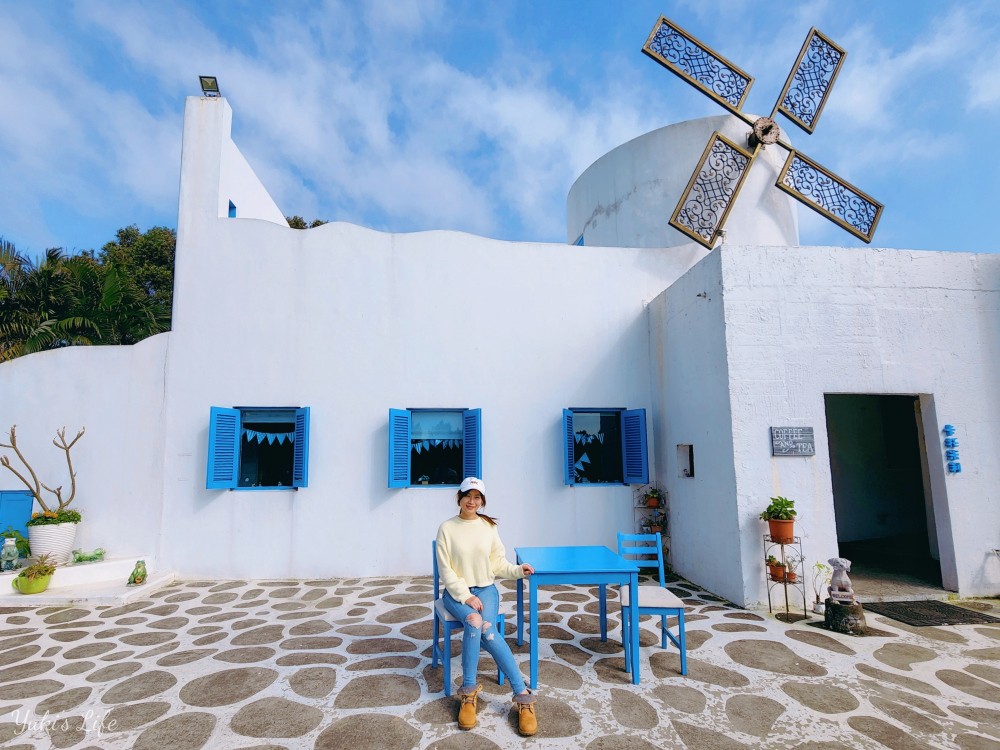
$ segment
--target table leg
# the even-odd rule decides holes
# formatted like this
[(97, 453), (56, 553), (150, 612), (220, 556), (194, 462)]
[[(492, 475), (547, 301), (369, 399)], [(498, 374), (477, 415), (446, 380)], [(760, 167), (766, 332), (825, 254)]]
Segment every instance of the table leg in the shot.
[(607, 612), (606, 589), (606, 584), (599, 584), (599, 613), (601, 642), (607, 642)]
[(529, 591), (530, 599), (529, 605), (530, 613), (530, 686), (533, 690), (537, 688), (538, 672), (538, 600), (536, 579), (533, 575), (530, 579)]
[(630, 621), (630, 653), (632, 669), (632, 680), (633, 684), (639, 684), (640, 680), (639, 669), (640, 662), (639, 645), (639, 628), (638, 605), (639, 598), (638, 591), (638, 574), (633, 572), (630, 576), (629, 588), (630, 586), (630, 605), (628, 614)]
[(524, 616), (523, 598), (524, 586), (523, 579), (517, 579), (516, 586), (516, 601), (517, 623), (517, 646), (523, 645), (523, 630)]

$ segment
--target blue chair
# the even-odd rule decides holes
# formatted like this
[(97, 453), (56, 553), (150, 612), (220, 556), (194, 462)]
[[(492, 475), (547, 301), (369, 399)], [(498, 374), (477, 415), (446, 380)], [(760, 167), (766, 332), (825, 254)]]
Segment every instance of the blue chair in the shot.
[[(438, 658), (442, 659), (444, 667), (444, 691), (446, 696), (451, 696), (452, 692), (451, 663), (452, 652), (451, 645), (451, 636), (453, 631), (457, 629), (460, 633), (464, 631), (464, 623), (454, 617), (444, 606), (441, 594), (438, 565), (436, 554), (436, 539), (432, 543), (434, 605), (433, 607), (433, 630), (432, 667), (436, 669)], [(505, 615), (500, 611), (494, 624), (500, 637), (505, 637)], [(443, 629), (445, 649), (441, 648), (439, 641), (440, 628), (443, 624)], [(504, 685), (504, 674), (498, 670), (498, 684)]]
[[(680, 656), (681, 674), (687, 675), (685, 631), (685, 606), (682, 600), (666, 588), (661, 534), (628, 534), (617, 532), (618, 554), (636, 563), (641, 567), (657, 567), (659, 577), (659, 586), (638, 586), (638, 615), (661, 615), (661, 648), (666, 649), (668, 639), (678, 648)], [(621, 586), (620, 590), (622, 613), (622, 623), (626, 670), (628, 670), (630, 637), (629, 618), (625, 616), (625, 609), (631, 605), (629, 587)], [(667, 616), (676, 616), (678, 621), (678, 633), (676, 637), (667, 627)], [(652, 560), (647, 557), (654, 555), (656, 559)], [(641, 556), (638, 560), (632, 556)]]

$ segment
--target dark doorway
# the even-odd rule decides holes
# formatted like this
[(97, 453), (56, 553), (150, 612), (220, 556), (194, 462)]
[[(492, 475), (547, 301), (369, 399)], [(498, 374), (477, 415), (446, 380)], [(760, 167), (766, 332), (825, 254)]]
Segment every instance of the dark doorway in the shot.
[(909, 598), (943, 592), (934, 518), (923, 456), (925, 451), (919, 397), (906, 395), (876, 395), (826, 394), (825, 399), (833, 494), (840, 556), (852, 560), (850, 576), (860, 600)]

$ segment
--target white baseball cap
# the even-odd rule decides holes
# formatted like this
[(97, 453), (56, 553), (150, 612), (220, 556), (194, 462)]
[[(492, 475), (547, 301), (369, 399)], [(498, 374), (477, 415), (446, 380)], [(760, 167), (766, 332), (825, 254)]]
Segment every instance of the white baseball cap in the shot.
[(459, 491), (464, 493), (474, 489), (478, 490), (485, 498), (486, 492), (485, 483), (481, 479), (474, 477), (466, 477), (460, 485)]

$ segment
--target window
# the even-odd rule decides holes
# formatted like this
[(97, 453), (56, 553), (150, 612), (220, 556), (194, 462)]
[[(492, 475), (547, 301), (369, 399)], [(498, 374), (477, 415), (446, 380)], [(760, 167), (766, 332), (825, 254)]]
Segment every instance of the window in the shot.
[(250, 490), (308, 487), (308, 461), (309, 407), (239, 407), (233, 408), (211, 407), (206, 488)]
[(629, 410), (620, 409), (572, 408), (563, 410), (564, 458), (564, 481), (566, 485), (587, 484), (648, 484), (648, 468), (645, 409)]
[(389, 488), (431, 485), (459, 485), (465, 476), (481, 477), (481, 409), (452, 409), (448, 410), (418, 409), (389, 409), (388, 484)]

